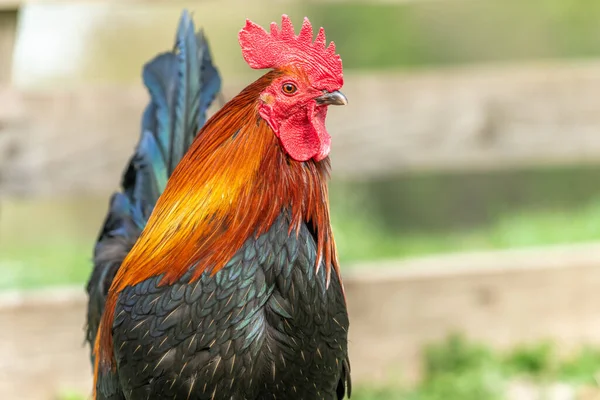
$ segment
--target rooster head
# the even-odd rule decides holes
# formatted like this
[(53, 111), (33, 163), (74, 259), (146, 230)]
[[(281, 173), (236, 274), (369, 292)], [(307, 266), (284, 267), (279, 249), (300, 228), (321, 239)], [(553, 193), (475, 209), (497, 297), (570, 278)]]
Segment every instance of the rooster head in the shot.
[(273, 68), (276, 76), (260, 95), (258, 110), (259, 114), (269, 125), (279, 139), (286, 153), (294, 160), (303, 162), (312, 159), (319, 161), (327, 157), (330, 151), (331, 138), (326, 129), (325, 122), (328, 105), (347, 105), (347, 98), (339, 91), (343, 84), (342, 60), (335, 52), (335, 46), (333, 42), (326, 46), (325, 32), (322, 27), (313, 43), (313, 30), (309, 20), (305, 18), (300, 32), (297, 36), (288, 15), (282, 15), (281, 28), (273, 21), (269, 34), (260, 26), (248, 20), (239, 34), (239, 41), (244, 59), (254, 69)]

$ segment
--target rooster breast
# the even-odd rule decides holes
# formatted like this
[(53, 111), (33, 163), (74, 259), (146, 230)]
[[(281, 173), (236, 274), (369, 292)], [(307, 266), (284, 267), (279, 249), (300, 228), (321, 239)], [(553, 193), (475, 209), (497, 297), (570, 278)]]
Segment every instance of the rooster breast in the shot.
[(290, 214), (283, 211), (268, 232), (257, 238), (250, 238), (225, 267), (213, 276), (206, 272), (196, 282), (188, 283), (191, 272), (174, 285), (159, 286), (160, 277), (152, 278), (124, 290), (119, 296), (113, 328), (114, 344), (119, 384), (125, 399), (241, 399), (341, 399), (348, 372), (347, 351), (348, 318), (340, 280), (333, 273), (330, 286), (326, 288), (324, 267), (315, 272), (316, 245), (313, 236), (304, 224), (298, 233), (289, 234)]

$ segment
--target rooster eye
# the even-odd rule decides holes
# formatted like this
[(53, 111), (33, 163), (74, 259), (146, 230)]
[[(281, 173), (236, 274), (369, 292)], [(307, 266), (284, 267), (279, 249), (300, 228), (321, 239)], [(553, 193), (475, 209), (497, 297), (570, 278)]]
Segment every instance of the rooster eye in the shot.
[(294, 84), (290, 83), (284, 83), (282, 87), (282, 90), (285, 94), (289, 95), (293, 94), (297, 91), (297, 87)]

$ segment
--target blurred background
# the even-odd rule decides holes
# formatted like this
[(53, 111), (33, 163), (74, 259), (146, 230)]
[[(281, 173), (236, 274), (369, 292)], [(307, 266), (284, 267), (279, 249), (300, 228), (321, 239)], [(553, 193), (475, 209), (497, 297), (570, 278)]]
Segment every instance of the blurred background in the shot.
[(344, 60), (347, 107), (329, 111), (328, 124), (332, 139), (331, 209), (350, 307), (352, 365), (356, 400), (599, 399), (600, 345), (600, 2), (582, 0), (228, 1), (51, 1), (0, 0), (0, 399), (85, 399), (91, 392), (91, 373), (83, 331), (85, 308), (84, 284), (91, 270), (92, 249), (112, 193), (137, 140), (142, 109), (149, 98), (141, 82), (141, 66), (157, 53), (171, 48), (181, 8), (190, 9), (210, 41), (216, 65), (222, 73), (225, 99), (231, 98), (261, 73), (249, 69), (241, 57), (236, 35), (247, 17), (264, 26), (287, 12), (298, 27), (305, 14), (315, 26), (323, 26)]

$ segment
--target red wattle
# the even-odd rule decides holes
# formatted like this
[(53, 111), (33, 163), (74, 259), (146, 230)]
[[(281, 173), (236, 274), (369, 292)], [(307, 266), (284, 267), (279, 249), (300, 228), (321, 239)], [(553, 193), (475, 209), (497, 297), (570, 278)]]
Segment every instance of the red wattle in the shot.
[(325, 120), (327, 111), (326, 107), (317, 107), (313, 106), (304, 112), (300, 112), (290, 116), (282, 122), (277, 132), (281, 142), (287, 154), (296, 161), (306, 161), (312, 158), (319, 161), (327, 157), (330, 150), (331, 138), (326, 129), (325, 124)]

